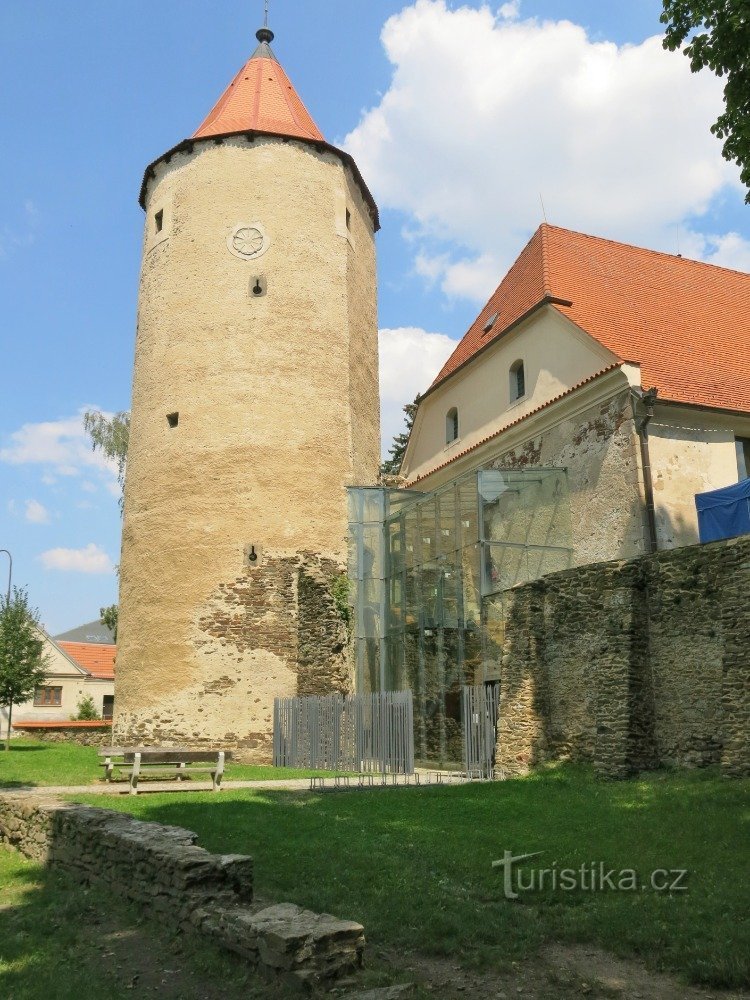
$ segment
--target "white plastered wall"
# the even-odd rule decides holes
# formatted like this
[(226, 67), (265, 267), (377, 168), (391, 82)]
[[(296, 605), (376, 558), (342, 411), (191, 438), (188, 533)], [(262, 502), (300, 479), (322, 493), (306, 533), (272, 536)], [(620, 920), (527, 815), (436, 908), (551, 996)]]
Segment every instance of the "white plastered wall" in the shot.
[(735, 415), (675, 405), (658, 405), (649, 427), (649, 441), (659, 548), (664, 549), (697, 543), (698, 531), (695, 497), (697, 493), (722, 488), (737, 482), (739, 478), (735, 441), (735, 437), (750, 437), (750, 415)]
[[(569, 389), (583, 380), (616, 362), (615, 356), (550, 306), (541, 309), (509, 334), (505, 335), (429, 395), (421, 404), (401, 473), (411, 480), (426, 473)], [(510, 368), (518, 359), (524, 362), (526, 394), (515, 402), (510, 402)], [(446, 445), (446, 413), (455, 406), (459, 414), (459, 438)]]

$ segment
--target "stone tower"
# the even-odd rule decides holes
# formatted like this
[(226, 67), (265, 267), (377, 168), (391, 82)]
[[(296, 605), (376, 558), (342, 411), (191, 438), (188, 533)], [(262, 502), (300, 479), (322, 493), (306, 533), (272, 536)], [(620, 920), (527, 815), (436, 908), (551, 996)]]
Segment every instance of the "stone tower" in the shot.
[(352, 688), (345, 626), (332, 595), (332, 584), (345, 569), (347, 486), (375, 482), (379, 459), (379, 426), (375, 234), (379, 226), (376, 206), (351, 156), (326, 142), (270, 48), (273, 32), (261, 29), (258, 47), (198, 130), (147, 168), (140, 197), (146, 216), (140, 288), (120, 576), (115, 742), (233, 746), (243, 760), (269, 760), (275, 696), (328, 693)]

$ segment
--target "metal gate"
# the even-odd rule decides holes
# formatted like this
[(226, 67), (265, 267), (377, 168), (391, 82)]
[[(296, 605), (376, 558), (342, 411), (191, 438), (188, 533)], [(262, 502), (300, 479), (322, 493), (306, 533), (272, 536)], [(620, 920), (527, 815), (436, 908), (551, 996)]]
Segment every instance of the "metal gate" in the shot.
[(497, 724), (499, 701), (499, 682), (462, 687), (462, 707), (464, 754), (464, 761), (467, 777), (489, 780), (493, 778), (497, 735)]
[(274, 766), (341, 771), (411, 774), (414, 770), (413, 703), (411, 690), (344, 696), (337, 694), (319, 697), (277, 698), (274, 704)]

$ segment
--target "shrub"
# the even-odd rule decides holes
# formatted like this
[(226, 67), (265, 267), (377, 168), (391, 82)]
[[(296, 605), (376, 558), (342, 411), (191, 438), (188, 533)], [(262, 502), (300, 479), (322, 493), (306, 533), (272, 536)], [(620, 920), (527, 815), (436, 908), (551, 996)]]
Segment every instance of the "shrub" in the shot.
[(99, 721), (101, 717), (95, 706), (92, 696), (83, 697), (78, 704), (78, 710), (76, 715), (72, 717), (72, 721)]

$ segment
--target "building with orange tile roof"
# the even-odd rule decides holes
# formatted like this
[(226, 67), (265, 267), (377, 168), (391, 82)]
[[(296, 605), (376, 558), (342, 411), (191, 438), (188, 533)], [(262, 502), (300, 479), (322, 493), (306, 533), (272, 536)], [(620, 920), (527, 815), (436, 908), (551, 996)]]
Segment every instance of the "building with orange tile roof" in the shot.
[(115, 674), (116, 645), (107, 644), (79, 643), (58, 641), (57, 645), (76, 663), (90, 674), (93, 678), (108, 680), (114, 680)]
[(421, 399), (401, 471), (410, 487), (430, 491), (471, 468), (549, 466), (566, 468), (570, 484), (576, 562), (630, 557), (655, 548), (668, 548), (698, 541), (694, 494), (726, 486), (750, 474), (750, 275), (544, 224), (537, 230)]
[[(12, 722), (20, 727), (14, 734), (31, 735), (37, 727), (53, 727), (70, 720), (78, 713), (81, 702), (90, 696), (97, 712), (104, 719), (112, 719), (114, 700), (114, 670), (116, 646), (107, 642), (72, 642), (50, 637), (42, 628), (40, 632), (46, 654), (47, 672), (44, 684), (37, 689), (33, 698), (27, 702), (14, 706)], [(7, 722), (7, 709), (0, 709), (0, 720)], [(103, 626), (99, 626), (106, 639), (111, 634)], [(85, 631), (86, 627), (82, 626), (76, 633)], [(33, 728), (25, 728), (28, 723)]]

